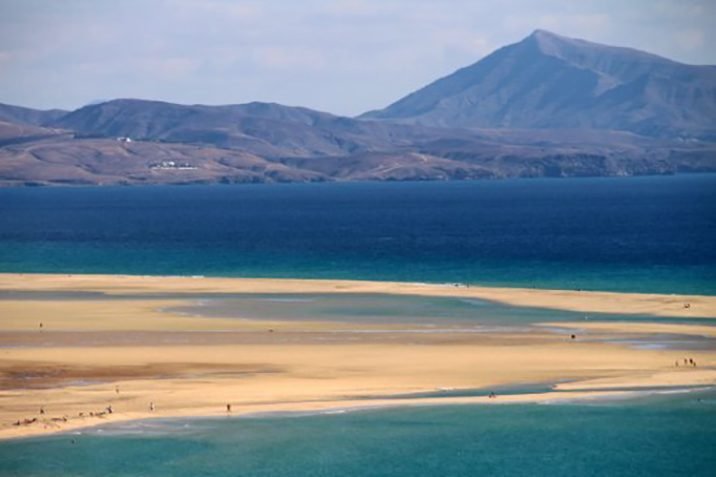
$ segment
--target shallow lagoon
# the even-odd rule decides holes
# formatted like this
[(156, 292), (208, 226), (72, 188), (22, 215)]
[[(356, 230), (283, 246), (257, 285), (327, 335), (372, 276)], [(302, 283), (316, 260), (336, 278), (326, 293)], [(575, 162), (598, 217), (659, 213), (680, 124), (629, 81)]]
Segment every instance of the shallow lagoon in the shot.
[[(168, 307), (165, 311), (210, 319), (221, 318), (293, 322), (320, 321), (351, 323), (361, 325), (351, 332), (461, 333), (527, 333), (547, 330), (567, 335), (577, 332), (581, 340), (601, 340), (599, 332), (589, 332), (572, 326), (561, 328), (559, 322), (639, 322), (712, 325), (716, 324), (715, 318), (697, 318), (576, 312), (572, 311), (513, 306), (484, 300), (452, 297), (352, 293), (260, 294), (229, 294), (215, 293), (107, 294), (96, 292), (32, 292), (0, 291), (0, 300), (108, 300), (112, 301), (154, 299), (186, 300), (188, 305)], [(627, 334), (617, 340), (612, 337), (608, 341), (644, 349), (674, 348), (687, 350), (712, 349), (716, 346), (716, 339), (707, 336), (647, 333)], [(554, 324), (548, 328), (533, 326), (548, 322)], [(380, 326), (391, 324), (389, 331)], [(369, 325), (377, 325), (372, 331)]]

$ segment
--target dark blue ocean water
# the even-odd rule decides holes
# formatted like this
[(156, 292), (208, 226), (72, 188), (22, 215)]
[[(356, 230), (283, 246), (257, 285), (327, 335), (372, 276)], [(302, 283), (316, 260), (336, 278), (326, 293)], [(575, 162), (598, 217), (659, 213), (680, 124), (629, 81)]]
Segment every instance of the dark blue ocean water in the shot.
[(401, 476), (547, 476), (551, 477), (618, 476), (713, 476), (716, 468), (716, 405), (713, 394), (690, 393), (642, 401), (582, 404), (458, 406), (394, 409), (296, 417), (240, 418), (136, 422), (113, 427), (51, 437), (0, 442), (0, 475), (29, 477), (80, 476), (263, 476)]
[(522, 286), (716, 294), (716, 175), (684, 176), (592, 179), (526, 180), (434, 183), (365, 183), (228, 186), (69, 188), (0, 189), (0, 272), (42, 272), (338, 278), (471, 283)]

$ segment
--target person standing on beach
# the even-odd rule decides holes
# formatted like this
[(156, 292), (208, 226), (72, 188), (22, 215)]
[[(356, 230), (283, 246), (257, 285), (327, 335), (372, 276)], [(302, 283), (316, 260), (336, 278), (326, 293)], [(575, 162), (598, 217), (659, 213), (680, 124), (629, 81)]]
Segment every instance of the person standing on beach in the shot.
[(230, 413), (231, 411), (231, 404), (229, 403), (227, 403), (226, 408), (227, 413)]

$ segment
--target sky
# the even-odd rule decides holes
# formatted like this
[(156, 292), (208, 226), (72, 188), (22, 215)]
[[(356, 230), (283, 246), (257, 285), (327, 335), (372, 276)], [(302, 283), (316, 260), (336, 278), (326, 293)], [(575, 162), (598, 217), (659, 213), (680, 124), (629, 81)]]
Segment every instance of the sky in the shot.
[(118, 98), (145, 98), (188, 104), (229, 104), (264, 101), (303, 106), (347, 116), (386, 106), (399, 98), (459, 68), (474, 63), (501, 46), (517, 42), (539, 28), (568, 36), (609, 44), (638, 48), (690, 64), (716, 64), (716, 0), (513, 0), (491, 1), (467, 0), (111, 0), (0, 0), (0, 102), (30, 107), (74, 109), (93, 102)]

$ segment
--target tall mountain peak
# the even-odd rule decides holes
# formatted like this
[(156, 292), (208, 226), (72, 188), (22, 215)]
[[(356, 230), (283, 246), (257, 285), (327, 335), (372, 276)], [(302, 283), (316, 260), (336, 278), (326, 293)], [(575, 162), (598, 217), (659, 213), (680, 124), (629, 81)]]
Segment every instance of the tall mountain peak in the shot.
[(380, 110), (367, 113), (362, 118), (389, 120), (444, 127), (531, 128), (570, 128), (623, 130), (653, 136), (716, 138), (716, 127), (713, 120), (716, 116), (716, 67), (686, 65), (649, 53), (629, 48), (605, 45), (580, 39), (569, 38), (546, 30), (536, 30), (518, 43), (501, 48), (479, 61), (442, 78)]
[(546, 30), (537, 29), (520, 43), (530, 43), (535, 45), (542, 53), (548, 54), (557, 55), (562, 48), (588, 48), (591, 46), (600, 46), (597, 44), (588, 42), (584, 40), (569, 38)]
[(547, 30), (541, 29), (535, 29), (529, 36), (524, 39), (527, 40), (532, 39), (535, 41), (574, 41), (573, 39), (563, 36)]

